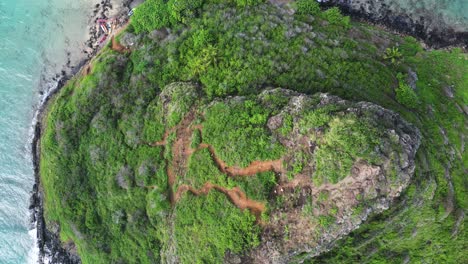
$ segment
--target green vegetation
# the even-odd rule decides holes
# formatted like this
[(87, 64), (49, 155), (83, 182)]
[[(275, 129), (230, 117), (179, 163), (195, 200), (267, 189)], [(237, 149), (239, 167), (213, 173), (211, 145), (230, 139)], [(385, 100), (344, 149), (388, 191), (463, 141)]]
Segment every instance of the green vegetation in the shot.
[(169, 8), (165, 1), (161, 0), (148, 0), (137, 8), (134, 15), (133, 22), (133, 26), (136, 32), (150, 31), (154, 29), (158, 29), (167, 26), (169, 26), (174, 18), (170, 16)]
[(232, 5), (243, 8), (264, 2), (264, 0), (227, 0), (229, 1), (211, 0), (147, 0), (136, 9), (132, 22), (132, 25), (136, 32), (148, 32), (165, 27), (175, 26), (179, 23), (188, 24), (202, 12), (202, 6), (205, 4), (220, 3), (225, 2)]
[[(193, 130), (188, 141), (193, 149), (204, 143), (213, 145), (218, 156), (230, 166), (244, 167), (256, 160), (274, 160), (284, 155), (285, 149), (267, 129), (267, 121), (289, 102), (289, 98), (279, 95), (255, 96), (267, 87), (281, 87), (308, 94), (326, 92), (353, 101), (370, 101), (397, 112), (420, 129), (424, 138), (418, 153), (415, 176), (402, 198), (383, 214), (375, 216), (350, 236), (343, 239), (335, 249), (313, 260), (314, 263), (391, 263), (409, 258), (411, 262), (462, 263), (467, 262), (468, 232), (461, 216), (468, 208), (466, 169), (468, 165), (464, 136), (467, 132), (464, 110), (468, 102), (468, 56), (459, 49), (448, 51), (424, 51), (415, 39), (400, 37), (366, 25), (352, 22), (333, 8), (322, 12), (314, 1), (301, 0), (291, 5), (298, 9), (294, 16), (264, 1), (247, 0), (227, 1), (178, 1), (148, 0), (138, 8), (126, 34), (142, 34), (130, 55), (121, 55), (105, 47), (92, 63), (92, 72), (86, 76), (77, 76), (64, 87), (49, 106), (42, 138), (40, 172), (45, 194), (46, 221), (60, 223), (62, 240), (75, 242), (83, 263), (156, 263), (173, 260), (175, 249), (180, 263), (221, 263), (226, 252), (240, 253), (259, 244), (262, 230), (248, 210), (239, 210), (220, 192), (212, 191), (206, 196), (183, 195), (175, 205), (171, 205), (167, 171), (175, 157), (171, 146), (178, 140), (177, 132), (168, 133), (166, 146), (148, 144), (163, 140), (165, 132), (177, 126), (191, 110), (196, 116), (191, 125), (202, 124), (203, 131)], [(340, 106), (301, 113), (300, 118), (287, 114), (278, 134), (286, 136), (293, 132), (295, 120), (300, 134), (324, 133), (316, 137), (321, 143), (315, 154), (315, 184), (335, 183), (347, 176), (354, 161), (361, 158), (376, 163), (374, 150), (380, 136), (378, 128), (364, 118), (348, 115), (340, 116)], [(200, 188), (208, 181), (228, 189), (238, 187), (249, 197), (267, 205), (262, 219), (267, 219), (271, 208), (285, 203), (283, 196), (269, 197), (278, 180), (273, 172), (260, 173), (253, 177), (231, 178), (220, 172), (207, 148), (196, 151), (188, 159), (185, 173), (178, 176), (173, 189), (185, 184)], [(166, 27), (171, 29), (170, 38), (156, 40), (148, 32)], [(416, 92), (407, 84), (406, 77), (410, 69), (417, 73)], [(308, 160), (298, 155), (298, 164), (290, 164), (294, 173), (300, 173)], [(317, 220), (324, 229), (334, 222), (336, 218), (323, 216)], [(222, 100), (231, 95), (242, 95), (239, 100)], [(322, 192), (318, 200), (328, 199), (328, 193)], [(356, 215), (366, 208), (358, 206)]]
[[(251, 161), (258, 160), (272, 160), (280, 158), (284, 151), (282, 146), (274, 142), (271, 136), (266, 128), (266, 121), (271, 111), (250, 100), (229, 105), (222, 103), (216, 103), (206, 110), (206, 126), (204, 130), (204, 140), (220, 151), (219, 157), (229, 165), (238, 165), (242, 167), (247, 167)], [(232, 143), (237, 141), (237, 145)]]
[[(461, 215), (468, 207), (466, 169), (468, 162), (467, 150), (461, 151), (461, 135), (466, 133), (466, 118), (459, 107), (468, 103), (468, 57), (461, 50), (424, 52), (414, 44), (414, 40), (410, 38), (401, 49), (411, 51), (412, 57), (405, 59), (408, 66), (418, 73), (417, 89), (420, 103), (418, 108), (409, 112), (395, 107), (407, 118), (419, 126), (425, 138), (419, 151), (415, 178), (403, 197), (407, 202), (394, 206), (382, 215), (375, 216), (359, 229), (339, 243), (335, 249), (315, 259), (310, 263), (335, 263), (352, 262), (387, 263), (401, 262), (408, 257), (410, 262), (449, 263), (462, 263), (467, 261), (467, 257), (462, 253), (468, 245), (468, 232), (466, 228), (466, 220), (461, 219)], [(454, 98), (448, 97), (445, 91), (447, 86), (454, 87)], [(453, 192), (448, 188), (453, 183)], [(445, 177), (447, 171), (450, 178)], [(452, 152), (458, 153), (453, 157)], [(445, 138), (441, 131), (445, 131)], [(377, 97), (371, 99), (377, 101)]]
[(326, 228), (330, 226), (335, 220), (336, 219), (332, 216), (320, 216), (318, 220), (319, 226), (322, 228)]
[(297, 7), (296, 8), (296, 14), (299, 15), (320, 15), (321, 11), (319, 3), (317, 1), (307, 0), (300, 0), (296, 1), (296, 3)]
[(390, 48), (386, 48), (385, 52), (383, 56), (383, 57), (385, 60), (389, 60), (392, 64), (399, 64), (402, 57), (402, 54), (397, 47), (394, 47)]
[(293, 127), (293, 118), (290, 114), (286, 114), (283, 119), (282, 121), (282, 125), (280, 128), (280, 132), (283, 136), (287, 136), (292, 131)]
[(323, 183), (331, 183), (335, 184), (344, 178), (349, 175), (352, 166), (356, 160), (366, 160), (371, 163), (375, 163), (377, 154), (374, 153), (376, 147), (379, 142), (379, 138), (378, 131), (369, 124), (359, 120), (351, 115), (340, 118), (334, 118), (328, 124), (328, 130), (323, 137), (323, 142), (318, 148), (315, 155), (316, 171), (313, 180), (315, 185), (320, 185)]
[[(166, 44), (148, 43), (146, 52), (150, 55), (152, 67), (147, 67), (143, 74), (162, 87), (176, 81), (186, 81), (199, 82), (207, 95), (211, 98), (217, 96), (258, 93), (265, 85), (274, 85), (306, 92), (325, 91), (343, 86), (338, 80), (349, 79), (349, 89), (361, 89), (353, 84), (365, 85), (364, 89), (375, 89), (385, 86), (385, 81), (392, 74), (378, 62), (381, 58), (376, 53), (373, 57), (377, 61), (361, 58), (359, 54), (353, 52), (356, 42), (340, 34), (346, 32), (347, 28), (340, 23), (331, 23), (323, 27), (318, 19), (311, 23), (312, 28), (304, 27), (304, 21), (308, 21), (311, 15), (302, 15), (297, 19), (288, 19), (283, 16), (270, 15), (278, 12), (277, 8), (267, 4), (260, 4), (255, 8), (237, 8), (230, 6), (205, 3), (200, 18), (193, 19), (177, 40)], [(132, 22), (133, 30), (140, 32), (141, 24), (136, 17)], [(344, 18), (336, 11), (330, 11), (330, 18)], [(309, 65), (309, 69), (316, 69), (307, 73), (302, 65)], [(315, 28), (320, 28), (322, 36), (318, 37)], [(380, 69), (386, 78), (376, 74)], [(327, 47), (327, 49), (317, 49), (316, 45)], [(266, 24), (265, 16), (270, 18)], [(150, 1), (144, 3), (149, 5)]]
[(404, 74), (398, 73), (397, 78), (399, 82), (399, 86), (395, 89), (396, 95), (396, 100), (401, 104), (407, 107), (414, 108), (418, 107), (419, 101), (419, 100), (415, 92), (406, 82)]
[(342, 15), (340, 9), (337, 7), (332, 7), (334, 8), (327, 9), (327, 10), (323, 12), (323, 18), (327, 20), (330, 24), (335, 25), (342, 26), (346, 28), (348, 28), (350, 25), (350, 18)]
[[(221, 194), (212, 191), (207, 197), (192, 197), (188, 196), (181, 200), (174, 213), (177, 216), (175, 222), (175, 235), (177, 239), (177, 249), (179, 258), (182, 263), (208, 263), (222, 261), (225, 251), (228, 249), (233, 252), (240, 252), (258, 245), (259, 241), (259, 227), (252, 225), (256, 218), (247, 211), (242, 212), (233, 205)], [(201, 217), (200, 212), (207, 216)]]

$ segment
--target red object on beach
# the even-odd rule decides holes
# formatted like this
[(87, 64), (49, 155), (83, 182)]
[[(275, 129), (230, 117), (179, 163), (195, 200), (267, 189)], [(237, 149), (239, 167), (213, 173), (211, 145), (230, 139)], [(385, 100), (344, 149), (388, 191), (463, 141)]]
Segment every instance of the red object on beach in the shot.
[(103, 23), (101, 23), (100, 26), (103, 32), (107, 35), (109, 33), (107, 27), (107, 25)]
[(101, 44), (107, 39), (107, 35), (104, 35), (99, 42), (99, 44)]
[(100, 23), (105, 23), (108, 21), (105, 19), (98, 19), (97, 22)]

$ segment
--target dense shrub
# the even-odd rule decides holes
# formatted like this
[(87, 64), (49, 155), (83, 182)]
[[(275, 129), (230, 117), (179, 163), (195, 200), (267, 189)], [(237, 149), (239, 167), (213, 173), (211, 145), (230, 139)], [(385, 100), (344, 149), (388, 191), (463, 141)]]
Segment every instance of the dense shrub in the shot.
[[(271, 110), (266, 109), (254, 101), (248, 100), (247, 101), (229, 105), (222, 103), (217, 103), (208, 109), (206, 114), (205, 137), (206, 142), (211, 144), (217, 149), (222, 150), (219, 156), (231, 166), (235, 165), (243, 167), (247, 166), (252, 160), (271, 160), (278, 159), (284, 151), (284, 147), (277, 143), (273, 143), (271, 135), (267, 134), (266, 123)], [(232, 142), (243, 142), (239, 144), (232, 144)], [(223, 138), (218, 136), (223, 134)]]
[(407, 107), (412, 108), (416, 108), (419, 104), (419, 100), (417, 95), (415, 91), (407, 84), (405, 79), (406, 79), (405, 75), (398, 73), (397, 78), (399, 82), (399, 86), (395, 89), (396, 95), (396, 100), (401, 104)]
[(350, 26), (350, 17), (348, 16), (343, 16), (339, 8), (337, 7), (333, 7), (324, 11), (322, 17), (327, 20), (327, 21), (333, 25), (339, 25), (343, 26), (347, 28)]
[(402, 54), (399, 49), (398, 47), (393, 47), (391, 48), (386, 48), (385, 52), (383, 56), (384, 59), (389, 61), (393, 64), (399, 64), (401, 59), (402, 59)]
[(296, 1), (297, 8), (296, 13), (300, 15), (316, 15), (320, 13), (320, 6), (318, 2), (314, 0), (300, 0)]
[(236, 4), (239, 7), (243, 7), (252, 6), (265, 2), (265, 0), (233, 0)]
[(409, 36), (408, 36), (404, 38), (404, 43), (400, 46), (401, 52), (402, 57), (407, 57), (414, 56), (419, 52), (423, 51), (423, 49), (418, 41), (418, 40), (413, 37)]
[(167, 6), (170, 14), (173, 21), (181, 22), (185, 23), (196, 16), (196, 14), (203, 4), (204, 0), (170, 0), (167, 2)]
[(137, 33), (142, 32), (148, 32), (152, 30), (161, 28), (169, 26), (171, 23), (171, 14), (169, 10), (167, 5), (164, 0), (148, 0), (136, 8), (134, 15), (132, 19), (132, 24), (134, 28)]
[[(143, 32), (147, 32), (179, 23), (188, 24), (191, 19), (195, 18), (204, 4), (217, 3), (221, 3), (224, 1), (214, 0), (168, 0), (170, 1), (162, 0), (147, 0), (136, 9), (132, 21), (132, 25), (137, 33)], [(256, 5), (265, 1), (263, 0), (230, 0), (229, 3), (239, 7), (244, 7)]]

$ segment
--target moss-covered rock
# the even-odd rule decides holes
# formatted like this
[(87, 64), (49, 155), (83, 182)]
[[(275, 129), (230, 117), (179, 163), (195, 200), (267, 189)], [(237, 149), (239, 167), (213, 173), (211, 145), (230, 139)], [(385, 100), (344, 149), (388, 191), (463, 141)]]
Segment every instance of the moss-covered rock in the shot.
[[(90, 129), (83, 134), (79, 148), (73, 148), (72, 154), (82, 158), (78, 163), (68, 160), (55, 164), (54, 173), (79, 164), (82, 170), (71, 173), (70, 178), (77, 173), (86, 175), (86, 191), (80, 193), (78, 199), (64, 205), (71, 212), (79, 212), (79, 201), (95, 202), (99, 205), (91, 216), (89, 209), (82, 215), (74, 213), (61, 216), (77, 225), (84, 236), (97, 242), (86, 242), (87, 247), (94, 247), (98, 252), (100, 244), (115, 247), (124, 232), (153, 233), (157, 246), (148, 244), (148, 251), (157, 252), (163, 262), (170, 262), (170, 256), (188, 264), (192, 259), (221, 261), (227, 252), (240, 255), (248, 261), (288, 262), (294, 256), (304, 253), (313, 256), (328, 248), (335, 240), (358, 227), (369, 214), (386, 209), (408, 184), (414, 169), (414, 159), (420, 138), (418, 131), (394, 113), (369, 103), (352, 103), (327, 94), (305, 95), (282, 89), (266, 90), (257, 96), (235, 97), (211, 101), (204, 98), (197, 87), (186, 83), (175, 83), (166, 87), (146, 107), (140, 108), (143, 113), (151, 113), (153, 109), (163, 109), (158, 115), (126, 115), (132, 128), (160, 126), (164, 133), (154, 133), (152, 141), (136, 140), (137, 144), (128, 144), (127, 134), (113, 139), (114, 129), (123, 129), (120, 125), (103, 132)], [(141, 225), (141, 220), (131, 216), (132, 225), (128, 227), (130, 216), (135, 210), (145, 212), (151, 225)], [(95, 145), (94, 141), (99, 141), (99, 149), (113, 159), (98, 159), (92, 152), (84, 151)], [(60, 127), (46, 131), (46, 137), (53, 136)], [(50, 144), (60, 154), (63, 146)], [(324, 192), (329, 198), (322, 201), (317, 198)], [(82, 238), (74, 238), (79, 245), (86, 245)], [(57, 112), (52, 112), (51, 120), (61, 117)], [(46, 163), (50, 161), (48, 152), (42, 159)], [(136, 257), (130, 252), (123, 259)], [(282, 105), (272, 104), (271, 101), (281, 101)], [(126, 242), (134, 241), (129, 237)]]

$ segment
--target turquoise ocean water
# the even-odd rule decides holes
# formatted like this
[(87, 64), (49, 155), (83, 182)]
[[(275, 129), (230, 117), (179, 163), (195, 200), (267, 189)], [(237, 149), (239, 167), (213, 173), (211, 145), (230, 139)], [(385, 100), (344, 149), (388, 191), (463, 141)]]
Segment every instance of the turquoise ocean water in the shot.
[(428, 24), (432, 27), (438, 27), (442, 23), (451, 27), (457, 31), (460, 31), (464, 32), (468, 30), (468, 0), (379, 0), (388, 6), (390, 10), (394, 11), (401, 14), (411, 14), (411, 17), (417, 20), (420, 17), (424, 17)]
[[(37, 251), (35, 247), (35, 230), (31, 230), (29, 219), (29, 199), (34, 180), (30, 147), (30, 141), (32, 134), (31, 125), (35, 111), (41, 98), (38, 90), (43, 90), (47, 81), (54, 73), (59, 72), (66, 61), (68, 52), (79, 53), (87, 36), (86, 32), (87, 18), (94, 1), (88, 0), (0, 0), (0, 264), (19, 263), (34, 263), (37, 258)], [(42, 81), (45, 76), (46, 82)]]
[[(83, 49), (87, 30), (88, 17), (93, 6), (101, 0), (0, 0), (0, 264), (33, 263), (37, 260), (37, 250), (35, 246), (35, 230), (30, 228), (28, 207), (30, 194), (34, 180), (30, 149), (30, 142), (32, 134), (31, 126), (36, 109), (42, 97), (38, 92), (45, 89), (51, 76), (60, 71), (68, 59), (66, 54), (71, 51), (73, 63), (79, 59), (79, 51)], [(430, 9), (444, 14), (447, 21), (455, 24), (468, 22), (468, 0), (452, 0), (396, 1), (393, 3), (399, 3), (405, 8), (421, 8), (419, 4), (432, 5)]]

